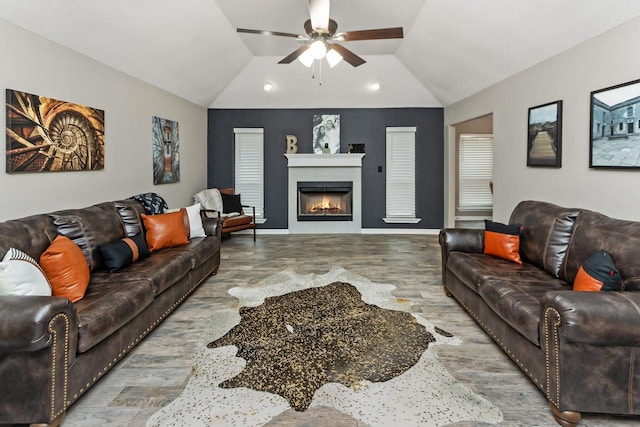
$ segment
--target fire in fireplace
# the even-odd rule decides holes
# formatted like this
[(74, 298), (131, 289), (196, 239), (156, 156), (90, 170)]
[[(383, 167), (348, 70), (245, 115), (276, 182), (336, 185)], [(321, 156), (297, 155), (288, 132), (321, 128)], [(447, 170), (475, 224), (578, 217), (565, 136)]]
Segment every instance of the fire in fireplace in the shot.
[(346, 182), (338, 181), (334, 182), (315, 181), (311, 182), (297, 182), (298, 206), (298, 221), (352, 221), (352, 194), (353, 186), (352, 182)]

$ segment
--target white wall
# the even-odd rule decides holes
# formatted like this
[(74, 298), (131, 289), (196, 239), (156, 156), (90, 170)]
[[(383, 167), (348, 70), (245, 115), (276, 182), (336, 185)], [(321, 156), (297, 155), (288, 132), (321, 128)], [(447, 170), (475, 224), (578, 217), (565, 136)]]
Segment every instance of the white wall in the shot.
[[(445, 141), (449, 153), (453, 152), (451, 144), (456, 142), (448, 126), (493, 112), (494, 153), (494, 218), (498, 221), (507, 221), (515, 205), (522, 200), (544, 200), (564, 206), (579, 207), (595, 210), (614, 217), (640, 221), (640, 171), (589, 169), (590, 92), (640, 78), (640, 56), (633, 52), (633, 41), (640, 40), (640, 17), (495, 85), (477, 94), (445, 108)], [(562, 168), (558, 169), (526, 167), (526, 158), (528, 108), (558, 100), (563, 100)], [(446, 183), (446, 193), (451, 197), (454, 183)]]
[[(0, 44), (3, 56), (0, 78), (1, 89), (13, 89), (105, 110), (105, 168), (100, 171), (8, 174), (0, 171), (0, 221), (32, 214), (50, 212), (58, 209), (82, 207), (103, 201), (121, 199), (138, 193), (154, 191), (162, 195), (171, 207), (183, 206), (192, 202), (192, 194), (206, 187), (206, 148), (207, 110), (201, 107), (131, 77), (0, 19)], [(179, 125), (181, 181), (177, 184), (153, 185), (151, 144), (152, 115), (176, 121)], [(6, 130), (6, 111), (0, 112), (0, 129)], [(0, 143), (2, 155), (6, 156), (6, 143)], [(5, 104), (5, 91), (2, 90), (2, 98)]]

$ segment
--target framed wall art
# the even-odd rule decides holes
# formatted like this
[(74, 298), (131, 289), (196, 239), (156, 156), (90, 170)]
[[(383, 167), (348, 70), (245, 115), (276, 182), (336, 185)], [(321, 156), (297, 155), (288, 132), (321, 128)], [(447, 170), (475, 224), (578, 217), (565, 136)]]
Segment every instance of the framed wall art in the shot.
[(590, 145), (590, 168), (636, 169), (640, 168), (640, 79), (591, 92)]
[(152, 136), (153, 158), (153, 173), (154, 185), (162, 184), (175, 183), (180, 181), (180, 167), (179, 144), (178, 122), (154, 116), (152, 120)]
[(536, 166), (560, 168), (562, 155), (562, 101), (555, 101), (553, 102), (529, 108), (528, 119), (527, 166)]
[(313, 115), (313, 151), (317, 154), (333, 154), (340, 153), (340, 115)]
[(6, 89), (6, 173), (12, 173), (79, 171), (104, 170), (104, 111), (99, 109), (15, 90)]

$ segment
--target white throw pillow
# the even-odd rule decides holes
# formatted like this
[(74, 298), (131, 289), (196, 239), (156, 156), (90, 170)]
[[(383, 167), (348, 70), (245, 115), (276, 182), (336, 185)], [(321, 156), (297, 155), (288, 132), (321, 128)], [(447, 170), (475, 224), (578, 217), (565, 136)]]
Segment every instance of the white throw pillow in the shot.
[(201, 206), (198, 202), (193, 205), (185, 208), (187, 212), (190, 226), (190, 238), (195, 237), (206, 237), (205, 231), (203, 227), (201, 216), (200, 217)]
[[(184, 208), (186, 210), (189, 222), (190, 229), (190, 233), (189, 238), (198, 237), (206, 237), (205, 231), (203, 227), (202, 220), (200, 216), (201, 207), (200, 203), (195, 203), (194, 205)], [(170, 209), (165, 211), (166, 213), (170, 213), (179, 211), (181, 209)]]
[(52, 293), (50, 284), (38, 263), (28, 255), (18, 249), (10, 248), (0, 263), (0, 295), (34, 295), (51, 296)]

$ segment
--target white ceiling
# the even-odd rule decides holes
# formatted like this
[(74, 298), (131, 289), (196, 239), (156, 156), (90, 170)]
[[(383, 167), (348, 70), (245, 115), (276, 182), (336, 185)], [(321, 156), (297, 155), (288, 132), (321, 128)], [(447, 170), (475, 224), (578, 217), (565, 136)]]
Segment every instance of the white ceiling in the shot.
[[(332, 70), (327, 66), (311, 80), (311, 71), (296, 61), (288, 65), (277, 65), (278, 61), (297, 48), (295, 39), (236, 33), (236, 27), (261, 29), (304, 34), (303, 23), (308, 17), (307, 1), (302, 0), (59, 0), (0, 0), (0, 18), (6, 20), (144, 81), (205, 107), (266, 107), (354, 106), (360, 103), (371, 106), (447, 106), (640, 15), (640, 0), (336, 0), (332, 1), (331, 16), (343, 31), (402, 26), (406, 37), (402, 40), (345, 42), (346, 46), (368, 62), (355, 69), (343, 62)], [(368, 91), (368, 83), (379, 81), (383, 88), (375, 96)], [(263, 94), (262, 85), (266, 80), (275, 84), (274, 92)]]

